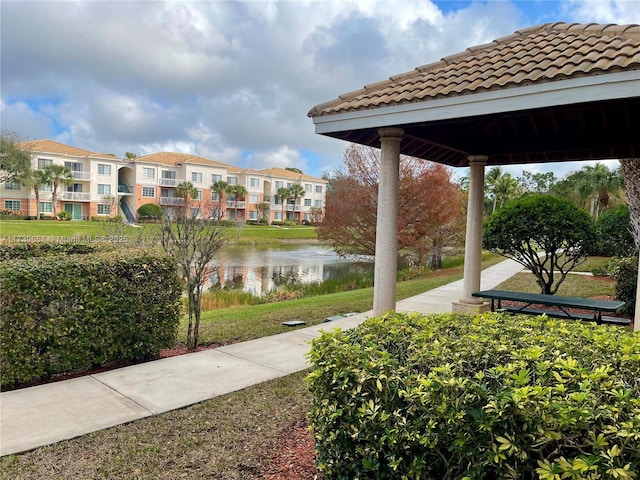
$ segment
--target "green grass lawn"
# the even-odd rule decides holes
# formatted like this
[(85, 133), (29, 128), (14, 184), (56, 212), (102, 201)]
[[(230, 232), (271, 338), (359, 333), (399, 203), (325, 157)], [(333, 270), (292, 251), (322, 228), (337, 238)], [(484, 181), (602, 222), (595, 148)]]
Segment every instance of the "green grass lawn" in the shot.
[[(40, 221), (32, 220), (0, 220), (0, 239), (12, 242), (45, 241), (56, 242), (67, 242), (74, 238), (95, 240), (97, 238), (114, 235), (127, 236), (132, 239), (136, 239), (145, 233), (151, 236), (158, 231), (158, 224), (141, 224), (137, 226), (132, 226), (105, 222), (75, 221), (68, 222), (44, 220)], [(227, 227), (229, 240), (233, 243), (272, 243), (280, 241), (291, 241), (299, 240), (310, 241), (317, 240), (316, 229), (310, 226), (293, 226), (287, 227), (252, 225), (244, 225), (240, 227)]]

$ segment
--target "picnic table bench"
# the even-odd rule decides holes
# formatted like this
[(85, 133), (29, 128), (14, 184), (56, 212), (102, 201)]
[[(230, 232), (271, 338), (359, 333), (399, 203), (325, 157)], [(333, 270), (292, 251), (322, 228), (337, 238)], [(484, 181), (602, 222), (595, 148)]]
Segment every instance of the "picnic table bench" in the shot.
[[(600, 324), (630, 325), (630, 319), (602, 315), (605, 313), (619, 313), (625, 307), (625, 302), (616, 300), (603, 300), (519, 292), (500, 290), (485, 290), (472, 293), (472, 296), (491, 300), (491, 312), (501, 310), (513, 313), (519, 313), (539, 315), (545, 314), (554, 317), (578, 320), (593, 321)], [(541, 305), (558, 308), (556, 310), (538, 308), (531, 305)], [(519, 305), (502, 305), (502, 300), (519, 303)], [(594, 313), (575, 312), (571, 310), (588, 310)]]

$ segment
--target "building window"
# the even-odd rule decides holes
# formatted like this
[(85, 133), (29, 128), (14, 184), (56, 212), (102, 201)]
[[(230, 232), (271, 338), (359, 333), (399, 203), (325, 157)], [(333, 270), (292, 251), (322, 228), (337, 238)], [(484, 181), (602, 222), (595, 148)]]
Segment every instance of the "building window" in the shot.
[(192, 172), (192, 182), (200, 184), (202, 183), (203, 176), (201, 172)]
[(98, 184), (98, 194), (101, 195), (110, 195), (111, 193), (111, 185), (107, 184)]
[(304, 220), (306, 221), (310, 221), (311, 219), (311, 215), (309, 213), (305, 213), (304, 216)]
[(149, 198), (155, 198), (155, 187), (147, 187), (143, 186), (142, 189), (142, 197)]
[(230, 185), (236, 185), (238, 184), (238, 180), (237, 177), (228, 177), (227, 182)]
[(217, 182), (222, 181), (222, 175), (216, 174), (212, 174), (211, 177), (212, 183), (216, 183)]
[(75, 183), (71, 185), (68, 185), (66, 188), (67, 193), (68, 192), (77, 192), (75, 193), (81, 192), (83, 191), (82, 187), (83, 185), (81, 184)]
[(211, 200), (215, 201), (219, 201), (220, 200), (220, 196), (217, 192), (213, 191), (211, 191)]
[(98, 204), (97, 207), (97, 214), (100, 215), (110, 215), (111, 211), (110, 205), (106, 204)]
[(142, 178), (149, 179), (154, 179), (155, 177), (155, 169), (153, 168), (142, 167)]
[(21, 190), (22, 187), (20, 183), (12, 180), (10, 180), (5, 183), (4, 188), (7, 190)]
[(304, 205), (307, 207), (311, 207), (311, 199), (304, 199)]
[(315, 192), (321, 194), (322, 192), (322, 185), (317, 185), (315, 188)]
[(65, 162), (65, 167), (69, 169), (72, 172), (82, 172), (82, 163), (72, 162)]
[(21, 209), (21, 202), (18, 200), (5, 200), (4, 203), (4, 208), (8, 210), (16, 211), (20, 211)]
[(251, 194), (250, 197), (250, 203), (255, 204), (257, 204), (259, 201), (259, 195), (253, 194)]
[(52, 213), (53, 209), (52, 208), (52, 202), (39, 202), (39, 211), (41, 214), (44, 213)]
[(310, 184), (305, 184), (304, 187), (306, 193), (311, 193), (312, 191), (312, 185)]
[(48, 159), (38, 158), (38, 169), (44, 169), (44, 168), (53, 164), (53, 160), (52, 159)]
[(282, 204), (282, 198), (279, 196), (275, 196), (275, 204), (278, 205)]
[(41, 184), (39, 188), (40, 192), (52, 192), (53, 188), (53, 187), (51, 183), (47, 183), (45, 184)]
[(276, 181), (275, 184), (276, 191), (278, 189), (283, 188), (283, 182), (281, 181)]
[(98, 164), (98, 174), (101, 175), (111, 175), (111, 165), (107, 164)]
[(293, 185), (293, 183), (289, 182), (287, 184), (287, 188), (290, 189)]
[(277, 220), (282, 220), (282, 212), (274, 212), (274, 219)]
[(322, 201), (320, 200), (315, 200), (315, 207), (320, 208), (322, 207)]
[(194, 207), (190, 209), (190, 214), (192, 218), (201, 218), (201, 213), (200, 208)]
[(251, 210), (249, 213), (249, 220), (258, 220), (258, 212), (254, 211), (256, 210)]
[(252, 178), (254, 177), (250, 178), (250, 187), (253, 187), (257, 188), (260, 186), (260, 182), (259, 178)]
[(195, 197), (194, 196), (194, 200), (202, 200), (203, 198), (203, 194), (202, 190), (197, 190), (197, 193)]

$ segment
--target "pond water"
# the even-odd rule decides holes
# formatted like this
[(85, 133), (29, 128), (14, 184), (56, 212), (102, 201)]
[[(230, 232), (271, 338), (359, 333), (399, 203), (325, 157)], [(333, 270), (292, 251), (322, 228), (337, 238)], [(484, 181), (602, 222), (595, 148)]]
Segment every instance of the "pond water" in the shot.
[(322, 245), (282, 245), (280, 246), (234, 246), (225, 248), (218, 257), (219, 272), (211, 277), (210, 285), (215, 285), (227, 288), (241, 288), (245, 291), (259, 296), (286, 284), (319, 282), (330, 279), (336, 279), (357, 273), (373, 273), (373, 263), (370, 258), (346, 259), (341, 258), (331, 249)]

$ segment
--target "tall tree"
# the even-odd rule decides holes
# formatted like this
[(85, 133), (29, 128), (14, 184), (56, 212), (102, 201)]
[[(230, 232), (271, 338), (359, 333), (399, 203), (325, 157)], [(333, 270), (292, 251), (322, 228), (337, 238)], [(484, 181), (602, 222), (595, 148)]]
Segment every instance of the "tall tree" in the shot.
[(483, 246), (490, 251), (514, 260), (532, 271), (543, 294), (555, 294), (568, 273), (578, 265), (585, 261), (588, 253), (594, 250), (596, 238), (595, 227), (587, 213), (577, 207), (568, 200), (548, 195), (530, 195), (511, 202), (491, 215), (485, 222), (483, 229)]
[(31, 164), (29, 154), (21, 149), (19, 145), (20, 139), (16, 133), (4, 130), (0, 131), (0, 183), (9, 181), (16, 180), (30, 169)]
[(277, 190), (276, 194), (280, 198), (281, 204), (282, 214), (281, 212), (282, 217), (281, 220), (285, 222), (285, 207), (289, 197), (290, 197), (290, 190), (286, 187), (282, 187)]
[(623, 179), (629, 210), (631, 224), (636, 250), (640, 250), (640, 159), (635, 158), (620, 159), (620, 170)]
[[(326, 195), (324, 218), (318, 227), (319, 239), (328, 243), (341, 255), (356, 254), (374, 255), (375, 249), (376, 223), (380, 157), (380, 150), (351, 144), (345, 153), (344, 170), (335, 172)], [(426, 261), (428, 252), (433, 246), (437, 228), (450, 222), (460, 210), (460, 187), (452, 180), (450, 171), (442, 165), (401, 155), (400, 165), (399, 194), (398, 249), (406, 248), (415, 252), (421, 263)]]
[(490, 197), (492, 204), (491, 213), (495, 212), (497, 208), (503, 206), (507, 201), (512, 199), (517, 196), (519, 192), (518, 185), (518, 181), (505, 171), (499, 166), (489, 169), (485, 178), (486, 189)]
[(232, 200), (235, 218), (237, 221), (241, 221), (244, 218), (239, 218), (238, 213), (238, 201), (244, 198), (247, 193), (247, 189), (243, 186), (238, 184), (234, 184), (226, 186), (226, 192)]
[(127, 151), (126, 153), (125, 151), (125, 158), (129, 159), (130, 160), (137, 158), (137, 154), (136, 154), (132, 152)]
[[(295, 212), (297, 200), (305, 196), (305, 191), (303, 186), (299, 184), (292, 184), (289, 188), (289, 197), (292, 201), (294, 212), (294, 219), (296, 214)], [(298, 212), (298, 222), (300, 222), (300, 212)]]
[(225, 196), (228, 186), (229, 186), (227, 182), (221, 180), (214, 182), (211, 186), (211, 191), (216, 194), (218, 198), (217, 202), (217, 210), (217, 214), (216, 216), (219, 220), (224, 218), (225, 210), (224, 206), (225, 204)]
[(199, 339), (199, 329), (201, 318), (201, 300), (203, 287), (206, 281), (216, 270), (214, 263), (215, 258), (226, 242), (224, 229), (220, 226), (209, 225), (204, 218), (198, 214), (197, 209), (190, 208), (197, 191), (190, 182), (183, 182), (178, 186), (176, 195), (184, 199), (183, 205), (174, 206), (174, 214), (166, 217), (161, 233), (161, 242), (164, 250), (176, 260), (182, 278), (184, 282), (187, 295), (188, 312), (187, 349), (196, 349)]
[(51, 178), (50, 173), (46, 170), (34, 169), (30, 169), (21, 173), (17, 179), (26, 186), (33, 189), (36, 200), (36, 219), (40, 221), (40, 195), (42, 185), (47, 185), (51, 183)]
[(74, 178), (70, 169), (62, 165), (54, 164), (45, 167), (44, 170), (48, 172), (52, 185), (52, 203), (53, 217), (57, 218), (57, 199), (59, 186), (66, 186), (72, 184)]

